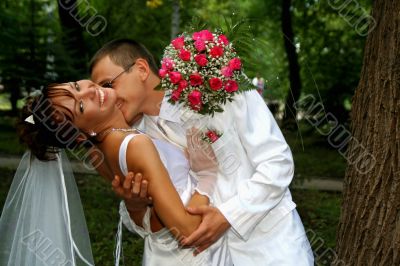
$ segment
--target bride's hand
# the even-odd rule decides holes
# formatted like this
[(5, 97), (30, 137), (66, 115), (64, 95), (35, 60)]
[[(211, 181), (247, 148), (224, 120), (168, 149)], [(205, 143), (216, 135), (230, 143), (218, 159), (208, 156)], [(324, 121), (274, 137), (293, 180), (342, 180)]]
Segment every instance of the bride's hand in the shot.
[(148, 205), (152, 204), (152, 199), (147, 197), (148, 182), (142, 178), (142, 175), (138, 172), (135, 176), (133, 172), (129, 172), (125, 179), (121, 182), (120, 178), (117, 174), (112, 182), (112, 187), (117, 196), (123, 199), (128, 210), (132, 212), (138, 211), (142, 211), (146, 209)]
[(218, 172), (218, 163), (214, 152), (211, 146), (211, 144), (206, 142), (201, 139), (201, 131), (195, 128), (192, 128), (186, 132), (187, 140), (187, 150), (189, 157), (189, 161), (191, 170), (195, 172), (206, 171), (216, 173)]
[(189, 155), (189, 161), (191, 169), (197, 176), (198, 182), (195, 190), (201, 194), (208, 196), (208, 197), (212, 203), (212, 197), (217, 179), (218, 169), (218, 163), (214, 152), (211, 144), (201, 139), (201, 133), (198, 129), (193, 128), (187, 132), (187, 151)]

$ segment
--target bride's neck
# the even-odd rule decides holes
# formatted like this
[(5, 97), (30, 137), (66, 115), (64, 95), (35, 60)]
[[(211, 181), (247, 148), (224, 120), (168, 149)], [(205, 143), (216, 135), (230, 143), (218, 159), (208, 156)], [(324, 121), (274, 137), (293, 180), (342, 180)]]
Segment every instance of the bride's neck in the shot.
[(130, 128), (130, 127), (126, 121), (121, 111), (120, 110), (116, 110), (113, 115), (109, 118), (107, 122), (104, 126), (102, 130), (103, 132), (112, 128)]
[(98, 133), (97, 138), (99, 142), (97, 146), (101, 149), (106, 149), (111, 146), (117, 145), (116, 141), (118, 141), (118, 140), (117, 136), (121, 134), (115, 134), (116, 132), (121, 131), (123, 131), (120, 129), (129, 129), (131, 128), (127, 123), (124, 117), (121, 112), (119, 112), (110, 118), (106, 125), (102, 128), (101, 132)]

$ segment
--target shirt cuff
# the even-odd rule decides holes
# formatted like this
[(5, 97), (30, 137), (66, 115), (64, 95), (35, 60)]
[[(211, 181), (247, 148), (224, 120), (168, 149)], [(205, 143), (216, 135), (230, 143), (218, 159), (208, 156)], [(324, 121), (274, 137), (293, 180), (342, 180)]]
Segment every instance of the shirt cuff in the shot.
[[(205, 196), (209, 199), (209, 204), (210, 206), (214, 206), (214, 202), (213, 199), (212, 194), (214, 190), (215, 183), (213, 181), (211, 182), (204, 182), (205, 180), (202, 182), (196, 172), (193, 172), (191, 169), (189, 172), (191, 176), (195, 179), (197, 184), (196, 184), (194, 188), (193, 187), (191, 193), (193, 196), (194, 192), (196, 192), (200, 194), (200, 195)], [(213, 179), (216, 179), (216, 177), (213, 177)]]
[(253, 212), (247, 212), (241, 207), (241, 203), (237, 197), (235, 197), (217, 207), (225, 217), (231, 225), (231, 229), (237, 237), (245, 241), (247, 241), (255, 228), (258, 224), (267, 214), (266, 212), (261, 212), (257, 213)]

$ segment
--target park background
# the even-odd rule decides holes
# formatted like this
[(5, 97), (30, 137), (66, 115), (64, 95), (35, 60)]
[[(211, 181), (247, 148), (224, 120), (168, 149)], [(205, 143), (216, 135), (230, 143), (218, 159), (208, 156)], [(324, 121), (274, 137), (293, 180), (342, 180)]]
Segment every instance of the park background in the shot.
[[(265, 80), (264, 99), (273, 112), (292, 150), (295, 162), (295, 174), (291, 190), (314, 251), (318, 265), (328, 265), (335, 256), (335, 241), (342, 197), (342, 185), (347, 163), (345, 147), (334, 147), (327, 133), (334, 125), (349, 129), (352, 98), (359, 82), (366, 38), (374, 21), (369, 19), (373, 1), (352, 1), (346, 5), (334, 1), (312, 0), (295, 1), (249, 0), (243, 1), (203, 0), (199, 1), (179, 0), (129, 0), (117, 1), (95, 0), (87, 1), (3, 0), (0, 4), (0, 155), (1, 164), (0, 207), (4, 202), (15, 171), (15, 165), (26, 148), (18, 142), (15, 132), (15, 122), (26, 96), (49, 83), (89, 78), (88, 63), (92, 55), (106, 42), (116, 38), (130, 38), (140, 41), (151, 51), (159, 62), (164, 48), (174, 37), (194, 24), (205, 22), (210, 29), (236, 27), (243, 37), (239, 40), (243, 53), (244, 68), (248, 77), (253, 78), (259, 73)], [(112, 265), (114, 241), (118, 220), (118, 201), (107, 182), (98, 176), (84, 171), (78, 171), (76, 177), (84, 206), (96, 265)], [(124, 230), (124, 249), (125, 265), (140, 265), (143, 240)], [(331, 114), (337, 123), (332, 125), (332, 121), (316, 119), (315, 114), (310, 115), (310, 105), (322, 106), (323, 114)]]

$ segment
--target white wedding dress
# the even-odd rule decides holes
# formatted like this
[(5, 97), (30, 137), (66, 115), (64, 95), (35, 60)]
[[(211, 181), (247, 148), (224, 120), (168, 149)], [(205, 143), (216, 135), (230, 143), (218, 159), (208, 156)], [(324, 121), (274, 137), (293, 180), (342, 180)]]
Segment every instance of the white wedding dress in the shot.
[[(157, 232), (151, 232), (149, 220), (149, 216), (150, 212), (148, 211), (143, 219), (143, 228), (136, 225), (129, 219), (123, 219), (131, 221), (127, 226), (128, 230), (136, 232), (144, 238), (144, 252), (142, 265), (151, 266), (161, 265), (166, 266), (193, 265), (216, 265), (214, 266), (232, 265), (225, 237), (221, 237), (221, 239), (209, 248), (196, 256), (193, 256), (193, 249), (183, 249), (178, 247), (178, 242), (167, 228), (165, 228)], [(188, 203), (196, 187), (197, 181), (190, 173), (189, 163), (182, 150), (171, 144), (162, 140), (152, 139), (159, 153), (161, 160), (166, 168), (175, 187), (184, 205)], [(128, 175), (128, 170), (126, 160), (126, 153), (128, 144), (137, 134), (131, 134), (126, 136), (121, 144), (119, 152), (119, 163), (121, 171), (124, 175)], [(121, 209), (126, 207), (121, 202)]]

